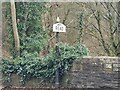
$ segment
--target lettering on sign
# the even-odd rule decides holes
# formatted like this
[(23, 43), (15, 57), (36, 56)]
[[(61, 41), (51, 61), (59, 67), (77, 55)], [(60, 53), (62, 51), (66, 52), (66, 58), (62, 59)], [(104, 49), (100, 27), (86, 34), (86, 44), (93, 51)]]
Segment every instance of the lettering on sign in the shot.
[(55, 23), (57, 24), (53, 24), (53, 32), (66, 32), (66, 26), (64, 24), (60, 23)]

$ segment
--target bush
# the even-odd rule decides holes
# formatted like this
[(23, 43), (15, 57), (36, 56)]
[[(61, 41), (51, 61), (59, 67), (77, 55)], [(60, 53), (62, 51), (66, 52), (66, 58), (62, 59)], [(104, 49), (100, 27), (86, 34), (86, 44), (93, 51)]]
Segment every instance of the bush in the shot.
[(75, 57), (78, 58), (88, 55), (88, 51), (89, 53), (88, 48), (84, 47), (86, 46), (80, 43), (78, 43), (74, 45), (75, 49), (74, 52), (75, 50)]
[(38, 78), (38, 79), (42, 78), (41, 84), (43, 82), (45, 82), (54, 83), (55, 79), (55, 73), (58, 66), (60, 70), (60, 76), (61, 80), (65, 72), (69, 71), (71, 67), (74, 60), (79, 58), (85, 55), (87, 55), (87, 50), (84, 45), (78, 44), (71, 46), (67, 44), (60, 43), (60, 55), (59, 66), (56, 64), (55, 59), (55, 48), (53, 48), (49, 50), (49, 54), (47, 56), (43, 57), (40, 58), (37, 52), (32, 53), (28, 53), (26, 50), (23, 54), (22, 52), (22, 57), (19, 57), (13, 60), (2, 60), (2, 73), (8, 78), (4, 81), (6, 81), (10, 82), (11, 79), (10, 78), (13, 73), (14, 73), (20, 76), (21, 78), (20, 83), (21, 81), (22, 85), (25, 85), (26, 82), (32, 78)]

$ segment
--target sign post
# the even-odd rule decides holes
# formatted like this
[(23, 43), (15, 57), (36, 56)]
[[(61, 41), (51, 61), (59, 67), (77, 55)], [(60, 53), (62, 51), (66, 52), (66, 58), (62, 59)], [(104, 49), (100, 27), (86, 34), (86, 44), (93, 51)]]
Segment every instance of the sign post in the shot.
[(60, 85), (59, 74), (59, 68), (60, 70), (59, 65), (60, 58), (59, 45), (59, 32), (66, 32), (66, 26), (61, 23), (59, 23), (60, 21), (59, 17), (57, 17), (57, 23), (55, 24), (53, 24), (53, 32), (56, 32), (56, 61), (57, 69), (55, 75), (56, 77), (55, 82), (55, 86), (57, 89)]

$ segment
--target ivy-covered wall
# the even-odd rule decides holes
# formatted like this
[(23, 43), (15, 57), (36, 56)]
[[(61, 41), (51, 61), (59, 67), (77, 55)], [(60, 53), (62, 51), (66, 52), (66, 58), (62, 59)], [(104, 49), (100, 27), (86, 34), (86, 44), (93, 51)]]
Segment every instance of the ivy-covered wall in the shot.
[[(59, 68), (60, 76), (60, 82), (62, 82), (63, 78), (64, 75), (71, 69), (73, 61), (81, 57), (88, 55), (88, 51), (86, 47), (85, 46), (80, 44), (81, 43), (76, 44), (73, 46), (70, 45), (65, 43), (61, 43), (59, 44), (60, 52), (59, 64), (56, 64), (55, 52), (55, 48), (51, 48), (48, 53), (47, 56), (41, 57), (36, 53), (33, 53), (33, 54), (25, 52), (23, 56), (24, 57), (20, 57), (13, 59), (7, 60), (3, 59), (0, 64), (1, 64), (1, 68), (0, 66), (3, 76), (4, 74), (3, 80), (3, 84), (8, 85), (6, 86), (11, 86), (14, 81), (14, 79), (12, 78), (18, 77), (20, 78), (16, 80), (20, 83), (21, 86), (26, 86), (32, 79), (36, 79), (41, 84), (45, 83), (49, 83), (53, 84), (55, 81), (55, 73), (57, 69), (58, 68)], [(16, 81), (15, 84), (17, 84)]]
[[(120, 83), (119, 80), (120, 82), (120, 77), (118, 76), (120, 72), (119, 73), (120, 63), (120, 58), (116, 57), (84, 57), (79, 60), (75, 60), (73, 63), (73, 65), (71, 69), (71, 70), (64, 75), (63, 80), (61, 84), (62, 87), (69, 87), (74, 88), (72, 87), (79, 88), (102, 88), (107, 87), (114, 88), (118, 88)], [(31, 79), (26, 85), (26, 87), (50, 87), (54, 86), (54, 83), (42, 83), (41, 85), (40, 80), (41, 82), (42, 78), (40, 79)], [(20, 87), (21, 85), (19, 81), (20, 79), (21, 78), (14, 74), (12, 76), (12, 83), (11, 81), (12, 86)]]

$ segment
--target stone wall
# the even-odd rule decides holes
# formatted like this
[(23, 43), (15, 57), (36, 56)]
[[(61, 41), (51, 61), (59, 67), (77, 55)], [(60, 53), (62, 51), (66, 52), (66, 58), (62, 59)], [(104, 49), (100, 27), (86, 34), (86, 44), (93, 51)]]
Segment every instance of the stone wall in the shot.
[(66, 86), (81, 88), (100, 88), (105, 87), (118, 88), (120, 84), (120, 75), (119, 77), (120, 71), (119, 73), (120, 67), (120, 58), (116, 57), (83, 57), (85, 58), (81, 58), (81, 60), (78, 60), (73, 63), (73, 66), (71, 70), (67, 75), (68, 76), (65, 81), (67, 82), (63, 83), (67, 85)]
[[(74, 61), (73, 66), (69, 72), (67, 73), (66, 74), (63, 79), (61, 87), (78, 88), (107, 88), (105, 87), (110, 88), (118, 88), (120, 84), (120, 75), (119, 77), (120, 71), (119, 73), (120, 67), (120, 58), (116, 57), (84, 57), (79, 60)], [(53, 87), (55, 86), (52, 84), (46, 83), (48, 84), (42, 84), (41, 86), (40, 81), (40, 80), (33, 79), (31, 80), (27, 83), (25, 87), (50, 87), (54, 86)], [(20, 87), (21, 85), (19, 81), (21, 79), (16, 75), (12, 75), (12, 81), (11, 83), (13, 87)]]

